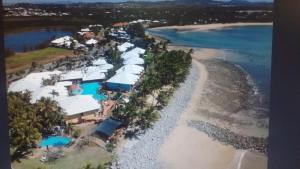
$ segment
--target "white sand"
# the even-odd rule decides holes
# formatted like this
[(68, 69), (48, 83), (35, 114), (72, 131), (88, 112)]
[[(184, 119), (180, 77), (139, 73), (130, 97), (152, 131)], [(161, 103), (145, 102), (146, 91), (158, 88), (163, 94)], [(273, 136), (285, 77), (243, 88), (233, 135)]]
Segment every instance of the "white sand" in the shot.
[(181, 31), (207, 31), (211, 30), (220, 29), (227, 27), (227, 28), (229, 27), (246, 26), (255, 26), (272, 25), (272, 23), (270, 22), (266, 23), (228, 23), (224, 24), (220, 23), (213, 24), (195, 25), (176, 26), (172, 26), (160, 27), (152, 28), (153, 30), (158, 29), (175, 29)]
[[(212, 49), (205, 49), (203, 50), (197, 50), (193, 55), (194, 61), (198, 67), (199, 71), (199, 78), (196, 90), (194, 92), (192, 98), (186, 111), (182, 114), (177, 126), (171, 133), (167, 139), (161, 147), (159, 157), (164, 168), (173, 169), (245, 169), (267, 169), (267, 157), (262, 154), (250, 152), (242, 150), (237, 150), (231, 146), (223, 144), (210, 138), (205, 134), (193, 128), (187, 126), (186, 122), (194, 115), (194, 109), (201, 98), (201, 95), (208, 76), (205, 66), (196, 60), (206, 59), (212, 57), (221, 51), (215, 51)], [(176, 49), (179, 49), (177, 45)]]

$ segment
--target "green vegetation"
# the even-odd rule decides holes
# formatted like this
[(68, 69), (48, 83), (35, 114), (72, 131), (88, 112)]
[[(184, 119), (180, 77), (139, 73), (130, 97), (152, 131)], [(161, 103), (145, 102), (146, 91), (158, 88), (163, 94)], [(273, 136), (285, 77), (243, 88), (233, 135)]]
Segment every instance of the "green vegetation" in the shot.
[[(166, 42), (162, 42), (155, 44), (151, 39), (145, 40), (149, 43), (148, 45), (150, 48), (147, 53), (145, 59), (146, 63), (145, 67), (145, 71), (142, 82), (136, 87), (137, 91), (131, 95), (129, 102), (125, 104), (121, 104), (118, 108), (113, 111), (113, 117), (122, 120), (124, 124), (130, 128), (134, 129), (133, 133), (134, 132), (147, 129), (151, 127), (155, 121), (160, 117), (156, 109), (159, 109), (166, 105), (175, 88), (179, 86), (180, 83), (184, 82), (187, 75), (192, 62), (191, 54), (183, 51), (166, 51)], [(152, 104), (149, 107), (149, 103), (146, 104), (146, 100), (149, 95), (152, 96), (153, 100)], [(156, 104), (153, 103), (156, 101)]]
[(105, 150), (103, 148), (95, 147), (91, 147), (87, 146), (82, 150), (80, 152), (76, 149), (70, 151), (70, 152), (66, 151), (64, 157), (55, 160), (55, 161), (43, 163), (40, 161), (40, 157), (35, 158), (31, 159), (20, 159), (20, 161), (14, 161), (12, 164), (12, 168), (15, 169), (36, 169), (39, 167), (43, 169), (82, 169), (85, 165), (83, 164), (91, 164), (91, 166), (95, 168), (100, 164), (104, 165), (111, 161), (111, 153), (109, 153)]
[(136, 23), (134, 24), (130, 24), (127, 30), (128, 34), (133, 38), (138, 37), (142, 37), (142, 39), (145, 35), (145, 30), (142, 24), (140, 23)]
[(8, 92), (8, 101), (9, 123), (9, 129), (11, 152), (13, 160), (17, 159), (25, 155), (30, 152), (30, 149), (36, 147), (39, 140), (44, 136), (50, 134), (53, 126), (60, 125), (63, 123), (63, 113), (62, 109), (58, 106), (56, 102), (49, 99), (43, 98), (39, 101), (34, 104), (30, 104), (31, 96), (30, 92), (21, 93), (19, 92)]
[(121, 57), (121, 52), (116, 49), (113, 49), (111, 46), (110, 48), (106, 53), (107, 56), (111, 56), (108, 58), (108, 61), (114, 65), (118, 65), (122, 64), (123, 59)]
[(10, 73), (18, 71), (23, 69), (30, 68), (33, 64), (34, 63), (35, 65), (49, 63), (55, 60), (57, 60), (66, 56), (66, 55), (70, 55), (74, 52), (71, 50), (50, 47), (48, 48), (42, 49), (34, 51), (21, 53), (18, 53), (12, 56), (6, 58), (6, 67), (7, 73)]
[(107, 164), (100, 164), (96, 167), (95, 167), (91, 164), (89, 163), (87, 164), (81, 168), (84, 169), (106, 169), (107, 168)]
[(75, 129), (72, 134), (72, 135), (74, 138), (78, 138), (80, 136), (81, 132), (81, 130), (79, 129)]

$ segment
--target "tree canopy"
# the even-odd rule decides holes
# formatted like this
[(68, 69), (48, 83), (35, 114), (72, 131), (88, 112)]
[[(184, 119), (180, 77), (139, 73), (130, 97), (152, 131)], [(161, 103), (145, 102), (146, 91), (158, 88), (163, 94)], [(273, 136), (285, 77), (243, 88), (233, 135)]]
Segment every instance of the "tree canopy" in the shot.
[(52, 127), (57, 125), (61, 125), (63, 121), (63, 112), (56, 102), (51, 100), (50, 98), (42, 98), (34, 104), (30, 103), (31, 97), (31, 92), (25, 92), (23, 93), (19, 92), (8, 92), (8, 101), (9, 123), (9, 129), (10, 143), (13, 156), (20, 156), (27, 152), (30, 148), (35, 147), (39, 140), (44, 136), (51, 133)]

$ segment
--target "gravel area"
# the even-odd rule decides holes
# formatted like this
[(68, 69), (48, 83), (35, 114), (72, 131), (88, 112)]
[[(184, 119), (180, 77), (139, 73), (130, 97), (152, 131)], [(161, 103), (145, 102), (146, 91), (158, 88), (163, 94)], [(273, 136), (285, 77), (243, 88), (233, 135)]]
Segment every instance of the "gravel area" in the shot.
[(155, 169), (162, 168), (157, 159), (160, 147), (171, 132), (176, 126), (181, 114), (187, 107), (188, 103), (192, 96), (193, 91), (199, 77), (198, 72), (197, 66), (193, 63), (190, 73), (187, 77), (186, 81), (180, 85), (180, 86), (175, 92), (168, 105), (159, 112), (161, 116), (159, 121), (154, 124), (153, 128), (148, 130), (145, 134), (139, 136), (135, 139), (127, 141), (122, 152), (118, 156), (117, 161), (113, 162), (112, 169)]

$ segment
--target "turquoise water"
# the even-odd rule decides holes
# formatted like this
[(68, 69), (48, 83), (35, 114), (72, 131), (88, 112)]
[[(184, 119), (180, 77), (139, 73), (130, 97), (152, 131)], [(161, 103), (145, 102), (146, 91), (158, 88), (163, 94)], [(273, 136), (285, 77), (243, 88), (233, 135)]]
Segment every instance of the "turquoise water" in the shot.
[(56, 38), (68, 35), (70, 36), (72, 33), (67, 31), (55, 30), (35, 30), (37, 31), (22, 32), (20, 33), (8, 34), (4, 36), (5, 42), (5, 48), (9, 48), (12, 49), (17, 52), (23, 52), (25, 47), (29, 48), (33, 48), (37, 45), (43, 42)]
[(100, 94), (99, 95), (98, 90), (101, 86), (98, 82), (92, 82), (90, 83), (84, 83), (80, 84), (80, 86), (83, 90), (81, 94), (82, 95), (93, 95), (93, 97), (97, 100), (102, 100), (106, 99), (106, 96), (104, 94)]
[(250, 76), (254, 81), (258, 89), (258, 92), (262, 94), (263, 98), (267, 103), (270, 91), (270, 83), (271, 61), (272, 39), (272, 26), (242, 26), (209, 31), (187, 32), (178, 31), (169, 29), (159, 30), (148, 30), (149, 32), (162, 37), (169, 39), (172, 43), (182, 45), (194, 47), (222, 49), (226, 52), (223, 55), (218, 57), (230, 62), (238, 65), (248, 72)]
[(40, 144), (41, 147), (47, 147), (47, 146), (51, 147), (55, 147), (64, 146), (70, 143), (71, 139), (67, 137), (56, 136), (52, 137), (49, 137), (45, 139), (44, 138)]

